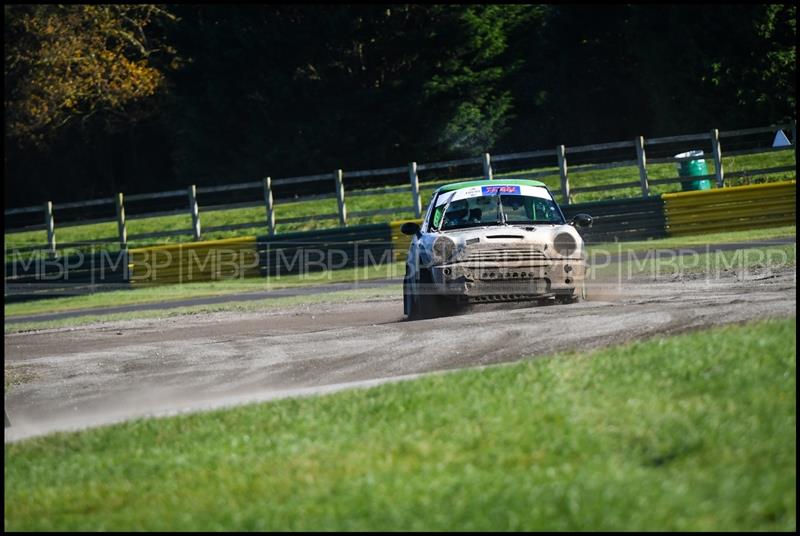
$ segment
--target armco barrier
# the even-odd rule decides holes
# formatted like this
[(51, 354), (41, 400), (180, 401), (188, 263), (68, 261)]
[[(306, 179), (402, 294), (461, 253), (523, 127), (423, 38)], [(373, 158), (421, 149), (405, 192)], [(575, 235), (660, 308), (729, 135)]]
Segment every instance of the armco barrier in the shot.
[(796, 220), (796, 180), (772, 183), (698, 191), (663, 194), (667, 233), (672, 236), (678, 236), (794, 224)]
[(663, 200), (658, 196), (651, 197), (611, 200), (561, 206), (562, 211), (568, 220), (580, 213), (586, 213), (592, 216), (593, 220), (592, 228), (580, 229), (580, 233), (587, 243), (593, 243), (635, 240), (645, 240), (651, 238), (658, 238), (666, 236), (663, 206)]
[(129, 265), (130, 283), (134, 285), (152, 285), (217, 280), (260, 275), (259, 259), (256, 248), (256, 237), (246, 237), (131, 249), (129, 253)]
[(48, 252), (43, 251), (39, 254), (22, 259), (15, 259), (5, 264), (5, 302), (20, 301), (55, 295), (73, 295), (94, 292), (100, 289), (111, 290), (128, 287), (128, 258), (125, 251), (88, 253), (81, 253), (55, 258), (51, 257)]
[(414, 222), (421, 225), (423, 221), (420, 219), (411, 219), (407, 220), (397, 221), (390, 222), (392, 248), (395, 252), (396, 261), (405, 261), (407, 258), (408, 250), (411, 243), (411, 237), (400, 232), (400, 227), (407, 222)]
[(389, 224), (382, 223), (342, 228), (281, 234), (274, 236), (262, 236), (258, 238), (257, 247), (262, 276), (274, 276), (382, 264), (393, 261), (393, 250)]

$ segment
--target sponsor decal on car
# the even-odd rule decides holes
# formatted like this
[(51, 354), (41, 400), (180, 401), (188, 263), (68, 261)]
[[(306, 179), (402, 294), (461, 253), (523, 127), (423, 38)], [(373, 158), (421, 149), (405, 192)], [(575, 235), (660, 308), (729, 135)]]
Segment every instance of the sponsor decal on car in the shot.
[(520, 186), (516, 185), (494, 185), (490, 186), (484, 186), (481, 188), (483, 196), (497, 195), (498, 193), (504, 195), (521, 195)]
[(437, 198), (435, 206), (440, 207), (448, 202), (479, 197), (491, 197), (497, 195), (498, 191), (502, 195), (517, 195), (534, 197), (551, 200), (552, 199), (545, 187), (521, 185), (498, 184), (498, 185), (477, 186), (465, 188), (442, 194)]

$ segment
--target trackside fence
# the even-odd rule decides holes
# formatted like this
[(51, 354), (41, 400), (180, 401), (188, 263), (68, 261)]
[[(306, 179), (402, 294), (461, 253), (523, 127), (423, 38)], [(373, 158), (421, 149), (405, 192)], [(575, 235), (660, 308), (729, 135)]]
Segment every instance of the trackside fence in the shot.
[[(787, 124), (728, 131), (712, 130), (706, 133), (645, 139), (641, 135), (632, 140), (572, 147), (559, 146), (553, 149), (494, 155), (486, 153), (478, 157), (428, 163), (411, 162), (406, 166), (356, 171), (337, 170), (315, 175), (281, 178), (264, 177), (255, 181), (217, 186), (190, 185), (186, 188), (163, 192), (126, 195), (120, 192), (111, 197), (78, 202), (62, 203), (45, 202), (40, 205), (5, 210), (6, 234), (46, 229), (47, 244), (16, 248), (19, 253), (44, 249), (54, 256), (61, 249), (97, 244), (117, 243), (122, 251), (127, 249), (130, 241), (186, 235), (198, 243), (208, 233), (266, 228), (268, 237), (276, 236), (276, 225), (302, 222), (310, 219), (332, 221), (332, 226), (347, 227), (352, 218), (382, 215), (393, 217), (403, 213), (419, 218), (423, 209), (420, 188), (421, 178), (428, 178), (424, 185), (429, 188), (445, 182), (434, 182), (444, 176), (480, 176), (490, 179), (519, 170), (535, 170), (524, 174), (524, 178), (534, 179), (558, 175), (561, 205), (570, 206), (576, 194), (598, 191), (612, 196), (615, 191), (636, 189), (642, 198), (650, 198), (652, 186), (710, 179), (719, 189), (726, 185), (726, 180), (751, 175), (795, 171), (796, 165), (726, 172), (722, 164), (722, 156), (762, 154), (777, 151), (796, 151), (796, 121)], [(675, 163), (681, 160), (694, 160), (698, 157), (674, 158), (675, 153), (696, 148), (706, 149), (709, 160), (713, 159), (713, 173), (699, 177), (650, 177), (648, 166), (659, 163)], [(116, 221), (116, 235), (88, 241), (61, 243), (57, 242), (57, 225), (81, 225)], [(276, 219), (276, 204), (315, 199), (336, 199), (336, 212)], [(190, 228), (128, 234), (128, 225), (132, 220), (180, 214), (191, 216)], [(264, 211), (263, 219), (227, 225), (203, 226), (203, 212), (260, 206)], [(347, 200), (357, 197), (393, 193), (407, 193), (408, 204), (364, 211), (348, 211)], [(587, 173), (625, 167), (638, 169), (638, 180), (616, 181), (601, 185), (583, 186), (579, 176)], [(744, 141), (754, 136), (773, 134), (779, 130), (791, 131), (792, 146), (770, 148)], [(279, 197), (276, 191), (301, 188), (307, 185), (319, 194), (297, 197)], [(380, 189), (359, 187), (366, 182), (389, 185)], [(92, 219), (85, 219), (88, 212), (102, 214)], [(233, 203), (229, 200), (234, 196), (247, 199)]]

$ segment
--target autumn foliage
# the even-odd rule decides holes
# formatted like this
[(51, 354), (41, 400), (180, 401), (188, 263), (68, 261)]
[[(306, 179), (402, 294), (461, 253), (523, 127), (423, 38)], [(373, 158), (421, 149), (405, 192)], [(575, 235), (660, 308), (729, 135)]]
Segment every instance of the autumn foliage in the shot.
[(29, 141), (42, 142), (72, 121), (84, 121), (100, 113), (107, 126), (113, 127), (115, 120), (129, 121), (144, 113), (142, 101), (156, 93), (164, 85), (164, 74), (151, 63), (151, 56), (160, 50), (159, 45), (148, 40), (145, 30), (155, 18), (170, 16), (162, 9), (152, 5), (50, 5), (46, 6), (6, 6), (6, 36), (5, 40), (6, 84), (5, 104), (6, 116), (6, 135)]

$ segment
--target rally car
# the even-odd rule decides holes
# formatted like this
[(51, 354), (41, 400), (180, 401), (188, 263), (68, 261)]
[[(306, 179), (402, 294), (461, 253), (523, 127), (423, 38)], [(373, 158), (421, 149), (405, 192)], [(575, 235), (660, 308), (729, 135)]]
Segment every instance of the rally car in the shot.
[(400, 231), (412, 237), (407, 259), (404, 287), (404, 312), (409, 319), (426, 318), (446, 313), (470, 303), (535, 300), (569, 304), (585, 297), (584, 282), (586, 267), (584, 243), (576, 228), (590, 226), (593, 218), (586, 214), (578, 214), (568, 223), (546, 185), (538, 181), (518, 180), (485, 180), (462, 182), (442, 186), (435, 191), (421, 225), (415, 222), (404, 223)]

